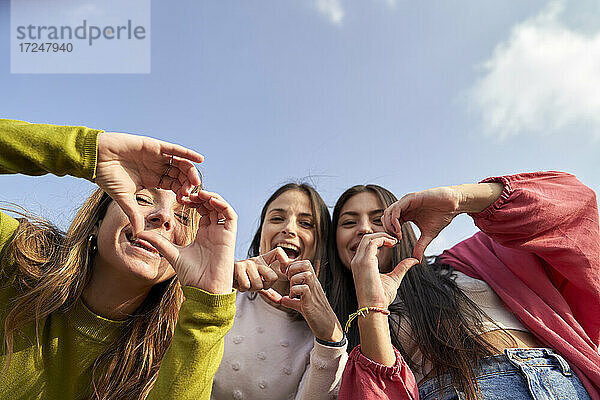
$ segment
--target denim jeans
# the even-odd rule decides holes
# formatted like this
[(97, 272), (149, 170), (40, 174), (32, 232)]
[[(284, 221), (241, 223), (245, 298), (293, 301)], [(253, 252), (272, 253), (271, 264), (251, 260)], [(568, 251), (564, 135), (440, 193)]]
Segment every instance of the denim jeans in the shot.
[[(503, 355), (498, 355), (481, 359), (476, 373), (476, 377), (479, 388), (479, 398), (485, 400), (500, 400), (533, 399), (537, 400), (574, 399), (591, 399), (576, 374), (570, 368), (564, 358), (550, 349), (537, 348), (535, 349), (505, 349)], [(419, 395), (421, 400), (465, 400), (465, 395), (453, 386), (449, 375), (444, 375), (441, 379), (442, 385), (439, 387), (437, 378), (428, 379), (419, 385)]]

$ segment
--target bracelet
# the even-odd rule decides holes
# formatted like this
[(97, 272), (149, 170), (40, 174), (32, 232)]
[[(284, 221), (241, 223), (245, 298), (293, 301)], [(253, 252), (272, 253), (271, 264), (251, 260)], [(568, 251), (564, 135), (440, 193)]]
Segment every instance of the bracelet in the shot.
[(346, 323), (345, 328), (345, 332), (348, 332), (349, 329), (352, 321), (359, 316), (366, 317), (366, 313), (367, 314), (371, 311), (375, 312), (379, 312), (387, 316), (391, 314), (390, 313), (389, 310), (383, 308), (375, 307), (364, 307), (359, 309), (355, 312), (349, 315), (348, 320)]
[(344, 331), (343, 333), (343, 337), (340, 341), (336, 342), (331, 342), (320, 339), (316, 337), (315, 338), (316, 341), (320, 344), (324, 346), (331, 347), (342, 347), (346, 345), (347, 341), (346, 333)]

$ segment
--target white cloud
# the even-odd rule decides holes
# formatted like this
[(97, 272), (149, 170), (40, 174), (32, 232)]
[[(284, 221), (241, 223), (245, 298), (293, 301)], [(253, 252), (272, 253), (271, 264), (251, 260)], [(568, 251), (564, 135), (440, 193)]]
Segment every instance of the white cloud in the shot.
[(570, 132), (586, 133), (600, 139), (600, 31), (584, 32), (569, 28), (562, 19), (565, 7), (563, 1), (550, 1), (547, 6), (540, 14), (513, 27), (509, 39), (495, 47), (492, 57), (483, 64), (484, 76), (468, 91), (468, 99), (471, 107), (481, 114), (484, 132), (496, 136), (500, 139), (523, 133), (552, 134), (563, 132), (568, 127)]
[(340, 1), (341, 0), (315, 0), (314, 4), (316, 8), (319, 12), (327, 17), (332, 23), (337, 25), (341, 24), (342, 20), (344, 16), (344, 10)]
[[(317, 11), (326, 17), (329, 21), (335, 25), (341, 25), (345, 15), (344, 5), (343, 7), (341, 0), (314, 0), (314, 5)], [(395, 9), (398, 0), (382, 0), (390, 9)]]

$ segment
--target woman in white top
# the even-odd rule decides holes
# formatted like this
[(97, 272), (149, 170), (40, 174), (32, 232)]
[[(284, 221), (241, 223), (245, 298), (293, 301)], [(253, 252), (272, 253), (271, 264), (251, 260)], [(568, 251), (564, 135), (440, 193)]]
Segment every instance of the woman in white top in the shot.
[(310, 185), (290, 183), (281, 187), (268, 199), (261, 212), (260, 224), (248, 252), (249, 260), (236, 262), (234, 277), (236, 287), (239, 291), (236, 302), (237, 311), (233, 327), (226, 337), (224, 357), (214, 380), (212, 399), (321, 399), (336, 398), (340, 380), (347, 357), (345, 336), (317, 278), (319, 270), (325, 262), (325, 248), (330, 221), (328, 209), (319, 194)]

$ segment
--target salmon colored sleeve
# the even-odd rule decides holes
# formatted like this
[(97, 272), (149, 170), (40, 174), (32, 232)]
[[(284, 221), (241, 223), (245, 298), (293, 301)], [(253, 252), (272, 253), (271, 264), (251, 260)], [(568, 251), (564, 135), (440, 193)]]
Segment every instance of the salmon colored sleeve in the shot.
[(357, 345), (350, 353), (343, 375), (338, 400), (418, 400), (419, 398), (416, 380), (412, 372), (398, 351), (395, 347), (396, 363), (391, 367), (380, 364), (364, 356), (360, 351), (360, 345)]
[(550, 279), (572, 309), (575, 317), (597, 345), (600, 340), (600, 234), (597, 199), (594, 191), (583, 184), (572, 175), (560, 172), (535, 172), (502, 177), (488, 178), (482, 182), (500, 182), (504, 184), (504, 190), (500, 198), (488, 208), (480, 213), (472, 215), (475, 223), (484, 233), (503, 246), (532, 253), (541, 258), (545, 271)]

